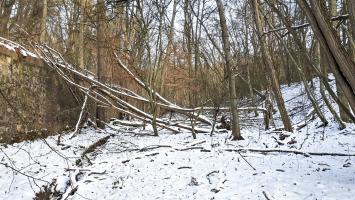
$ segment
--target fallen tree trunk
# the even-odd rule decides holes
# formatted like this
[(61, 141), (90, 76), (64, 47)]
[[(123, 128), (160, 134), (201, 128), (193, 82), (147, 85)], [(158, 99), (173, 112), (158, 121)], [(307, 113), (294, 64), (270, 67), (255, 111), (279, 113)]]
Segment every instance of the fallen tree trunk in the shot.
[(123, 63), (115, 53), (115, 55), (116, 59), (119, 66), (129, 75), (134, 79), (137, 84), (147, 90), (148, 90), (148, 92), (152, 94), (159, 100), (166, 104), (167, 105), (161, 104), (156, 104), (163, 107), (166, 109), (168, 108), (173, 110), (174, 111), (181, 113), (205, 123), (212, 125), (212, 122), (205, 117), (201, 116), (199, 116), (193, 113), (188, 113), (190, 112), (194, 112), (193, 110), (191, 111), (185, 112), (186, 110), (177, 105), (172, 103), (164, 98), (158, 93), (154, 90), (144, 83), (139, 79), (129, 70), (127, 66), (123, 64)]
[[(146, 103), (149, 103), (149, 100), (141, 96), (140, 96), (125, 88), (124, 90), (128, 91), (132, 94), (125, 93), (127, 92), (120, 91), (116, 89), (98, 81), (93, 77), (88, 76), (73, 68), (67, 63), (65, 61), (58, 52), (46, 46), (42, 46), (36, 45), (35, 48), (39, 50), (38, 54), (51, 66), (55, 68), (58, 67), (76, 76), (86, 82), (90, 84), (95, 85), (95, 88), (100, 89), (100, 88), (105, 89), (110, 92), (114, 93)], [(157, 104), (165, 109), (178, 112), (187, 116), (195, 118), (199, 121), (207, 124), (212, 126), (212, 122), (206, 117), (202, 116), (198, 116), (194, 114), (188, 112), (194, 112), (194, 109), (189, 109), (183, 108), (172, 103), (166, 104), (160, 103), (158, 102)], [(74, 84), (78, 87), (84, 88), (78, 84)], [(61, 71), (60, 75), (63, 76), (64, 72)], [(67, 79), (66, 80), (72, 83), (75, 82)], [(120, 86), (115, 88), (121, 88)], [(158, 95), (162, 98), (159, 94), (155, 93)], [(164, 100), (164, 102), (166, 101), (168, 100)]]
[[(142, 111), (130, 104), (114, 94), (120, 95), (133, 98), (145, 102), (149, 102), (148, 100), (134, 93), (128, 94), (125, 92), (117, 90), (107, 85), (96, 80), (94, 77), (88, 76), (83, 73), (72, 67), (67, 63), (65, 61), (58, 52), (46, 46), (35, 45), (34, 48), (37, 52), (37, 54), (65, 80), (70, 84), (75, 87), (82, 91), (83, 93), (88, 94), (89, 88), (93, 88), (92, 95), (87, 95), (95, 101), (114, 108), (120, 112), (124, 113), (148, 123), (152, 123), (153, 117), (149, 114)], [(193, 128), (189, 126), (181, 124), (171, 124), (168, 122), (158, 118), (157, 121), (157, 125), (168, 130), (175, 132), (175, 133), (180, 131), (171, 127), (175, 127), (191, 131), (202, 132), (209, 132), (204, 129)], [(187, 109), (176, 106), (168, 105), (164, 104), (160, 104), (165, 108), (169, 110), (180, 112), (188, 116), (196, 116), (192, 113), (188, 113), (191, 112)], [(68, 73), (82, 80), (87, 84), (90, 84), (90, 87), (88, 88), (81, 85), (72, 80), (66, 73)], [(200, 116), (196, 119), (207, 124), (211, 124), (211, 122), (206, 118)], [(126, 91), (130, 91), (127, 88)]]
[[(39, 45), (32, 45), (37, 54), (38, 58), (42, 59), (48, 66), (52, 68), (66, 81), (72, 86), (78, 89), (89, 98), (107, 107), (110, 107), (120, 112), (142, 121), (145, 123), (153, 123), (154, 117), (150, 114), (143, 111), (122, 99), (126, 97), (132, 99), (145, 103), (150, 103), (150, 101), (144, 97), (137, 94), (129, 89), (118, 86), (110, 86), (97, 80), (93, 75), (80, 69), (76, 69), (66, 62), (59, 52), (47, 46)], [(157, 105), (167, 110), (176, 112), (197, 120), (208, 125), (212, 125), (212, 122), (207, 117), (196, 114), (201, 111), (214, 110), (217, 108), (213, 107), (183, 108), (172, 103), (162, 97), (152, 89), (148, 87), (130, 72), (126, 66), (121, 63), (122, 68), (134, 78), (138, 84), (153, 93), (160, 102), (157, 102)], [(174, 132), (175, 133), (180, 132), (181, 129), (198, 132), (208, 132), (211, 130), (205, 129), (201, 129), (186, 125), (177, 123), (173, 123), (156, 117), (157, 126)], [(263, 108), (256, 107), (247, 107), (245, 108), (239, 108), (238, 111), (252, 111), (256, 110), (265, 113), (268, 111)], [(220, 110), (229, 110), (229, 107), (224, 107)], [(81, 82), (77, 83), (79, 79)]]

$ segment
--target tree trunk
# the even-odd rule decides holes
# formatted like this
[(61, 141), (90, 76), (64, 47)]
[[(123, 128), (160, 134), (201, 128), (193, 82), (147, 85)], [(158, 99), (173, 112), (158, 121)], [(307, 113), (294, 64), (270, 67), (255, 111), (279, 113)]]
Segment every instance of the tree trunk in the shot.
[[(340, 76), (336, 77), (340, 85), (348, 99), (354, 112), (355, 108), (355, 64), (351, 60), (341, 45), (340, 41), (336, 34), (335, 30), (331, 27), (330, 22), (326, 20), (325, 15), (324, 9), (319, 1), (310, 1), (312, 8), (311, 10), (307, 3), (300, 0), (296, 1), (301, 2), (303, 10), (308, 13), (307, 16), (311, 24), (312, 28), (315, 32), (317, 37), (324, 49), (329, 49), (329, 55), (327, 56), (333, 58), (335, 63), (336, 68), (332, 70), (337, 70), (339, 75)], [(313, 29), (319, 29), (316, 31)]]
[[(192, 41), (193, 43), (192, 36), (192, 21), (191, 16), (190, 5), (189, 7), (190, 2), (189, 0), (185, 0), (184, 3), (184, 20), (185, 18), (184, 25), (184, 35), (186, 44), (187, 56), (186, 56), (189, 74), (189, 75), (192, 80), (193, 76), (193, 72), (192, 74), (193, 69), (192, 56)], [(192, 92), (188, 92), (188, 94), (189, 102), (190, 106), (194, 107), (196, 106)]]
[[(352, 39), (352, 45), (354, 44), (355, 40), (355, 1), (351, 0), (347, 0), (348, 8), (350, 23), (350, 27)], [(352, 51), (352, 61), (355, 62), (355, 48), (353, 45), (352, 48), (353, 46)]]
[[(323, 100), (329, 110), (332, 114), (334, 118), (338, 124), (340, 129), (344, 129), (346, 126), (337, 113), (334, 109), (332, 105), (328, 99), (325, 93), (324, 85), (323, 82), (320, 81), (320, 92)], [(316, 48), (316, 55), (319, 61), (318, 64), (319, 69), (320, 69), (324, 76), (327, 76), (327, 69), (326, 67), (328, 62), (327, 59), (321, 51), (319, 43), (317, 43)]]
[(47, 0), (43, 0), (42, 3), (42, 13), (40, 25), (40, 33), (39, 42), (41, 43), (45, 43), (46, 35), (46, 27), (47, 15), (48, 7)]
[[(309, 86), (308, 83), (305, 72), (305, 68), (302, 65), (302, 63), (296, 61), (296, 59), (291, 51), (287, 46), (283, 40), (278, 32), (274, 32), (280, 43), (284, 49), (286, 53), (291, 60), (292, 64), (295, 66), (296, 70), (299, 74), (304, 85), (307, 96), (311, 102), (312, 105), (316, 113), (321, 120), (324, 125), (327, 125), (328, 123), (319, 106), (314, 93)], [(270, 27), (270, 28), (275, 29), (274, 26), (271, 21), (265, 16), (266, 19)]]
[[(105, 1), (103, 0), (98, 0), (97, 3), (97, 32), (96, 36), (97, 42), (97, 69), (96, 69), (98, 81), (103, 82), (101, 83), (106, 83), (109, 79), (108, 75), (111, 70), (106, 69), (107, 67), (105, 64), (105, 52), (104, 54), (105, 49), (104, 45), (105, 39), (105, 34), (104, 30), (105, 22), (104, 23), (105, 17)], [(107, 121), (106, 120), (106, 115), (105, 108), (98, 104), (97, 105), (96, 112), (96, 116), (97, 120), (96, 121), (98, 127), (103, 128), (104, 128), (105, 124), (101, 122)]]
[(79, 13), (80, 13), (79, 18), (80, 19), (79, 26), (78, 44), (78, 48), (77, 63), (79, 67), (79, 68), (84, 69), (84, 41), (85, 23), (85, 12), (87, 4), (86, 5), (87, 0), (80, 0)]
[(271, 83), (272, 87), (276, 100), (282, 120), (286, 131), (292, 132), (293, 130), (285, 105), (280, 89), (279, 81), (277, 76), (276, 71), (273, 65), (272, 60), (270, 53), (268, 49), (265, 45), (265, 37), (263, 36), (263, 32), (261, 20), (259, 11), (258, 7), (259, 5), (257, 0), (252, 0), (252, 6), (254, 10), (254, 17), (256, 25), (257, 32), (259, 39), (260, 46), (265, 63), (267, 65), (271, 72)]
[(15, 0), (3, 0), (5, 1), (1, 2), (0, 19), (0, 35), (6, 37), (8, 32), (8, 28), (7, 28), (11, 15), (12, 8), (15, 2)]
[[(338, 80), (336, 78), (336, 88), (338, 97), (341, 102), (349, 109), (349, 105), (347, 100), (340, 86), (340, 84)], [(337, 16), (337, 4), (336, 0), (330, 0), (330, 17), (334, 17)], [(339, 112), (341, 120), (342, 120), (345, 122), (350, 122), (350, 119), (346, 113), (345, 113), (343, 108), (339, 107)], [(332, 22), (332, 26), (334, 27), (336, 26), (336, 22)]]
[(237, 108), (238, 101), (235, 86), (235, 78), (232, 72), (233, 62), (231, 55), (230, 46), (229, 35), (226, 20), (224, 7), (221, 0), (216, 0), (216, 2), (219, 14), (220, 23), (222, 34), (222, 40), (224, 52), (224, 56), (229, 85), (230, 99), (230, 107), (232, 115), (232, 130), (233, 140), (239, 140), (243, 139), (241, 135), (239, 121), (239, 114)]
[[(300, 51), (302, 59), (306, 61), (307, 65), (311, 66), (314, 71), (318, 75), (331, 96), (337, 103), (341, 107), (345, 110), (347, 115), (350, 117), (353, 122), (355, 122), (355, 118), (351, 112), (346, 107), (338, 98), (329, 85), (327, 77), (323, 75), (320, 71), (312, 62), (310, 58), (299, 37), (292, 25), (288, 17), (286, 17), (279, 12), (274, 8), (275, 12), (280, 15), (279, 16), (284, 23), (288, 31), (292, 35), (294, 40)], [(314, 20), (310, 20), (314, 18), (312, 12), (311, 14), (310, 8), (305, 5), (303, 1), (299, 1), (298, 3), (309, 19), (310, 23), (314, 31), (318, 38), (322, 38), (323, 37), (321, 33), (318, 28), (317, 24)], [(326, 47), (324, 40), (317, 40), (324, 43), (321, 48), (329, 59), (328, 65), (332, 70), (335, 77), (341, 77), (340, 73), (336, 68), (335, 62), (329, 51)], [(347, 87), (345, 83), (343, 86), (344, 80), (340, 78), (342, 86)], [(274, 1), (271, 2), (271, 6), (275, 5)], [(346, 91), (349, 92), (349, 90)]]

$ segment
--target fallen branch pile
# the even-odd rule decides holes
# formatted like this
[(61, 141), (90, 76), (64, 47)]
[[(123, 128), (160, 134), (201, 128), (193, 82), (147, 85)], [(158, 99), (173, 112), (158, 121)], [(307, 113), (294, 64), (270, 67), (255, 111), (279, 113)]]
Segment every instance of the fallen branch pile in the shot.
[[(55, 70), (62, 78), (72, 86), (78, 89), (89, 98), (103, 106), (113, 108), (120, 112), (147, 123), (153, 123), (153, 116), (150, 114), (145, 112), (124, 100), (122, 98), (127, 98), (143, 102), (144, 103), (151, 103), (148, 99), (135, 93), (129, 89), (118, 86), (110, 86), (104, 83), (97, 81), (95, 77), (92, 73), (74, 68), (69, 64), (65, 60), (57, 51), (47, 46), (41, 45), (33, 45), (36, 52), (45, 62), (49, 66)], [(129, 75), (133, 76), (140, 86), (150, 90), (152, 94), (156, 96), (158, 106), (170, 111), (174, 111), (185, 115), (208, 125), (212, 125), (212, 122), (205, 116), (195, 114), (193, 109), (189, 109), (183, 108), (172, 103), (165, 99), (138, 79), (130, 72), (126, 66), (121, 63), (121, 67), (127, 71)], [(197, 128), (193, 128), (190, 126), (178, 123), (172, 123), (156, 117), (157, 126), (178, 133), (181, 129), (198, 132), (209, 132), (206, 130)], [(78, 83), (78, 78), (81, 82)]]
[[(115, 85), (114, 87), (101, 82), (96, 79), (94, 74), (90, 72), (75, 68), (65, 61), (59, 52), (45, 45), (36, 45), (38, 44), (32, 46), (39, 57), (43, 59), (46, 64), (53, 69), (70, 85), (76, 88), (84, 94), (86, 99), (83, 104), (82, 109), (85, 109), (88, 97), (102, 106), (109, 107), (128, 115), (145, 123), (154, 123), (154, 116), (145, 112), (123, 99), (129, 99), (139, 101), (147, 104), (153, 101), (137, 94), (129, 89)], [(167, 100), (135, 76), (121, 60), (115, 54), (118, 66), (124, 70), (128, 75), (132, 77), (139, 86), (149, 91), (150, 94), (154, 95), (156, 105), (164, 109), (182, 114), (188, 117), (208, 125), (212, 127), (213, 123), (208, 118), (200, 114), (196, 111), (207, 110), (214, 110), (215, 108), (208, 107), (204, 108), (203, 107), (192, 109), (181, 107)], [(176, 133), (181, 131), (181, 129), (196, 132), (211, 132), (207, 129), (203, 129), (179, 123), (172, 123), (169, 121), (159, 118), (155, 118), (156, 124), (157, 126), (171, 131)], [(258, 108), (252, 107), (250, 108), (240, 108), (241, 111), (253, 110), (257, 110), (264, 113), (267, 112), (264, 108)], [(81, 111), (77, 125), (81, 122), (82, 112)], [(75, 132), (77, 132), (77, 128), (76, 126)], [(230, 108), (223, 108), (226, 110)]]

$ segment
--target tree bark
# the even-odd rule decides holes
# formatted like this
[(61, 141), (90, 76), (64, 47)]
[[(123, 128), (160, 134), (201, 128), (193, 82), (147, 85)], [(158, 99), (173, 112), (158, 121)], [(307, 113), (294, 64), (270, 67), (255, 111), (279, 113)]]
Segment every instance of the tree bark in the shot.
[(6, 37), (8, 32), (8, 28), (7, 28), (11, 15), (12, 8), (15, 2), (15, 0), (4, 0), (4, 1), (0, 3), (2, 4), (0, 8), (0, 35)]
[(80, 13), (79, 18), (80, 19), (79, 26), (78, 44), (78, 48), (77, 63), (79, 67), (79, 68), (84, 69), (85, 66), (84, 61), (84, 41), (85, 23), (85, 12), (87, 4), (87, 0), (80, 0), (79, 13)]
[(349, 16), (351, 27), (352, 37), (354, 41), (355, 39), (355, 1), (351, 0), (348, 0), (348, 6)]
[(237, 105), (238, 103), (235, 85), (235, 78), (232, 72), (233, 62), (231, 55), (229, 36), (228, 29), (226, 21), (225, 12), (223, 4), (221, 0), (216, 0), (217, 7), (218, 9), (221, 29), (222, 35), (222, 40), (224, 52), (224, 56), (229, 85), (230, 99), (230, 105), (232, 117), (232, 130), (233, 140), (239, 140), (243, 139), (241, 135), (239, 121), (239, 114), (237, 109)]
[[(353, 122), (355, 122), (355, 118), (351, 112), (347, 110), (345, 105), (341, 102), (333, 91), (328, 82), (327, 77), (323, 75), (317, 67), (312, 63), (311, 59), (307, 53), (306, 49), (302, 45), (301, 41), (296, 32), (292, 27), (290, 21), (288, 17), (287, 18), (281, 14), (278, 15), (284, 23), (287, 29), (291, 34), (296, 44), (300, 50), (301, 55), (308, 65), (311, 66), (314, 71), (319, 76), (325, 87), (334, 100), (338, 103), (339, 107), (341, 107), (345, 110), (347, 115), (350, 117)], [(319, 29), (311, 11), (308, 5), (303, 1), (298, 1), (299, 6), (305, 13), (316, 36), (318, 40), (321, 45), (321, 48), (324, 54), (328, 57), (329, 61), (328, 63), (335, 77), (340, 77), (340, 81), (342, 85), (343, 91), (345, 91), (343, 87), (345, 87), (347, 96), (346, 95), (347, 99), (349, 95), (349, 89), (342, 78), (341, 75), (337, 69), (336, 64), (327, 47), (323, 40), (321, 40), (323, 37)]]
[[(336, 81), (336, 88), (338, 97), (341, 102), (349, 109), (349, 105), (347, 100), (340, 86), (341, 85), (337, 79)], [(337, 4), (336, 0), (330, 0), (330, 17), (333, 17), (337, 15)], [(342, 107), (339, 107), (339, 113), (341, 120), (343, 120), (345, 122), (350, 122), (350, 119)], [(332, 26), (335, 27), (336, 25), (336, 23), (332, 22)]]
[(45, 43), (46, 35), (46, 25), (48, 9), (48, 4), (47, 0), (43, 0), (42, 3), (42, 13), (40, 25), (40, 33), (39, 42), (41, 43)]
[[(106, 69), (105, 62), (105, 55), (104, 51), (105, 51), (104, 47), (105, 37), (104, 28), (105, 24), (104, 19), (105, 21), (105, 1), (103, 0), (98, 0), (97, 3), (97, 32), (96, 36), (97, 42), (97, 69), (96, 69), (98, 81), (103, 82), (101, 83), (106, 83), (109, 79), (108, 75), (111, 70)], [(98, 127), (100, 128), (104, 128), (105, 126), (104, 121), (106, 121), (106, 115), (105, 108), (98, 104), (97, 105), (96, 112), (96, 116), (97, 120), (96, 121)]]
[(355, 62), (355, 48), (353, 44), (355, 43), (355, 1), (351, 0), (348, 0), (347, 2), (348, 6), (348, 10), (349, 14), (351, 33), (352, 39), (352, 43), (351, 43), (353, 48), (352, 49), (352, 61)]
[(355, 109), (355, 64), (351, 60), (341, 45), (339, 38), (336, 35), (335, 30), (331, 26), (330, 22), (326, 20), (324, 8), (319, 1), (310, 1), (312, 9), (311, 9), (305, 1), (297, 0), (307, 14), (308, 19), (311, 21), (312, 28), (316, 32), (316, 35), (321, 44), (324, 48), (329, 50), (329, 57), (333, 58), (335, 63), (336, 68), (332, 69), (334, 74), (335, 69), (339, 74), (337, 78), (340, 85), (343, 90), (345, 95), (349, 101), (354, 112)]
[(277, 76), (276, 71), (273, 65), (271, 56), (269, 50), (265, 45), (265, 36), (263, 36), (263, 32), (261, 20), (259, 10), (258, 8), (259, 4), (257, 0), (251, 0), (252, 7), (254, 11), (254, 18), (259, 39), (260, 46), (265, 63), (270, 70), (271, 72), (271, 83), (272, 87), (276, 100), (282, 120), (286, 131), (292, 132), (293, 130), (286, 108), (280, 89), (279, 81)]
[[(296, 70), (299, 74), (304, 85), (307, 96), (311, 102), (312, 105), (319, 118), (320, 118), (323, 124), (327, 126), (328, 122), (326, 119), (319, 106), (314, 93), (309, 86), (306, 77), (305, 70), (301, 63), (297, 62), (296, 59), (291, 51), (284, 42), (278, 32), (274, 32), (280, 43), (282, 45), (288, 56), (291, 60), (292, 64), (295, 66)], [(270, 28), (274, 29), (274, 25), (272, 23), (270, 19), (265, 16), (266, 19), (270, 27)]]

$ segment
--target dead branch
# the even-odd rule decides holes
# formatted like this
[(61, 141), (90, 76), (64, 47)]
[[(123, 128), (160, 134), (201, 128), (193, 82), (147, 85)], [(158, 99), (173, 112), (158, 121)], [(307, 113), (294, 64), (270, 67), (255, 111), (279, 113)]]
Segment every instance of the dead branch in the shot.
[(303, 155), (307, 157), (312, 156), (310, 155), (319, 156), (340, 156), (351, 157), (355, 156), (355, 153), (351, 154), (347, 153), (339, 153), (321, 152), (305, 152), (296, 150), (280, 149), (258, 149), (244, 148), (241, 148), (237, 149), (224, 149), (225, 151), (232, 152), (248, 152), (267, 153), (290, 153), (299, 155)]
[(78, 132), (80, 123), (81, 123), (84, 111), (86, 107), (87, 102), (89, 93), (90, 92), (89, 90), (85, 96), (85, 98), (82, 106), (81, 111), (79, 115), (79, 117), (75, 127), (75, 129), (72, 134), (71, 133), (70, 139), (74, 137), (77, 132)]
[(45, 180), (31, 176), (32, 175), (28, 175), (13, 167), (6, 163), (1, 163), (0, 161), (0, 165), (4, 165), (3, 166), (12, 170), (15, 172), (24, 176), (31, 179), (40, 181), (45, 182), (49, 184), (49, 182)]
[[(116, 89), (98, 81), (93, 77), (88, 76), (74, 68), (66, 62), (58, 52), (46, 46), (34, 45), (34, 49), (35, 48), (38, 55), (65, 80), (73, 86), (79, 88), (82, 92), (86, 93), (89, 89), (74, 82), (67, 74), (73, 75), (79, 78), (92, 86), (95, 86), (95, 90), (92, 91), (93, 96), (87, 95), (95, 101), (102, 103), (106, 106), (109, 106), (123, 113), (130, 115), (143, 121), (148, 123), (152, 123), (153, 119), (151, 115), (140, 110), (127, 102), (123, 100), (117, 96), (122, 96), (133, 98), (137, 100), (145, 102), (149, 102), (150, 101), (138, 95), (132, 93), (128, 94), (122, 90), (120, 91)], [(160, 119), (157, 119), (157, 125), (163, 128), (165, 128), (174, 132), (180, 132), (170, 126), (173, 126), (190, 131), (194, 130), (197, 132), (207, 132), (203, 129), (198, 130), (193, 128), (186, 125), (178, 124), (170, 124), (170, 123)], [(171, 103), (170, 105), (160, 104), (164, 108), (183, 113), (188, 116), (194, 115), (193, 113), (189, 113), (182, 108)], [(209, 120), (205, 117), (199, 116), (199, 120), (206, 123), (210, 124)], [(129, 91), (127, 88), (125, 91)]]
[[(36, 52), (43, 57), (45, 62), (51, 67), (57, 71), (61, 77), (75, 87), (78, 87), (81, 91), (86, 93), (89, 89), (77, 84), (68, 77), (63, 70), (64, 70), (80, 78), (95, 87), (97, 91), (93, 91), (92, 93), (100, 97), (102, 99), (98, 101), (98, 99), (89, 95), (93, 100), (104, 104), (108, 106), (108, 105), (121, 112), (127, 114), (131, 116), (139, 119), (148, 123), (152, 123), (151, 122), (152, 117), (148, 114), (143, 112), (112, 94), (111, 92), (118, 93), (122, 95), (126, 95), (126, 94), (116, 90), (94, 79), (94, 77), (89, 77), (73, 68), (68, 64), (66, 63), (64, 59), (61, 59), (61, 55), (54, 50), (50, 49), (49, 47), (36, 45), (35, 47), (40, 50)], [(161, 123), (162, 121), (161, 119), (159, 124), (158, 122), (157, 125), (168, 130), (175, 132), (180, 132), (168, 126), (170, 125), (166, 122)], [(108, 97), (116, 100), (115, 104), (110, 101), (110, 100), (100, 93), (98, 91), (104, 92)], [(129, 107), (134, 112), (127, 111), (125, 105), (130, 105)], [(180, 128), (191, 130), (191, 128), (184, 126), (180, 126)], [(58, 57), (62, 60), (57, 61)], [(140, 98), (137, 100), (141, 100), (145, 98)], [(117, 103), (120, 107), (116, 106)], [(125, 108), (123, 109), (119, 107)], [(143, 113), (143, 117), (141, 117)]]
[(256, 171), (256, 168), (251, 165), (250, 162), (248, 162), (244, 156), (239, 152), (238, 153), (245, 162), (255, 171)]
[[(164, 98), (158, 93), (152, 89), (147, 85), (140, 80), (129, 70), (127, 66), (123, 64), (123, 63), (115, 53), (115, 55), (116, 59), (119, 66), (131, 76), (136, 82), (139, 85), (150, 92), (151, 94), (155, 95), (157, 99), (163, 102), (165, 104), (159, 104), (157, 105), (162, 106), (166, 109), (169, 109), (173, 111), (179, 112), (179, 113), (187, 115), (187, 116), (195, 118), (200, 121), (206, 123), (210, 125), (212, 125), (212, 122), (205, 117), (203, 116), (197, 116), (196, 114), (192, 113), (186, 113), (186, 110), (177, 105), (172, 103)], [(189, 112), (194, 112), (194, 110), (190, 110)]]
[(268, 196), (265, 191), (262, 191), (263, 194), (266, 199), (267, 200), (271, 200)]
[(102, 138), (92, 144), (86, 149), (84, 151), (81, 156), (82, 158), (87, 154), (93, 152), (99, 147), (107, 143), (108, 139), (112, 136), (106, 136)]
[[(331, 18), (331, 21), (335, 21), (344, 20), (348, 19), (349, 15), (350, 14), (344, 14), (346, 15), (342, 15), (336, 16)], [(280, 27), (282, 28), (278, 28), (266, 31), (265, 33), (264, 31), (264, 35), (267, 34), (268, 34), (279, 31), (285, 30), (288, 28), (284, 27)], [(294, 26), (290, 27), (293, 28), (295, 30), (310, 26), (309, 22), (304, 24)], [(287, 31), (283, 36), (288, 34), (289, 32)]]
[(115, 119), (113, 122), (114, 125), (118, 124), (119, 125), (127, 126), (138, 127), (145, 127), (146, 124), (144, 123), (138, 122), (134, 122), (130, 121), (122, 120)]

